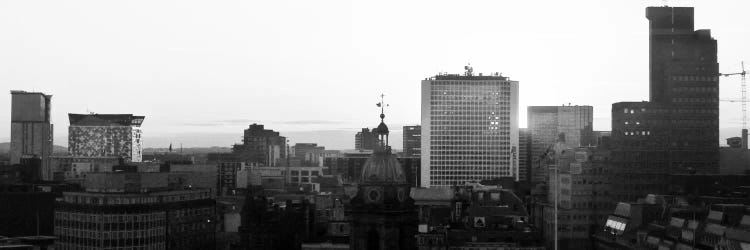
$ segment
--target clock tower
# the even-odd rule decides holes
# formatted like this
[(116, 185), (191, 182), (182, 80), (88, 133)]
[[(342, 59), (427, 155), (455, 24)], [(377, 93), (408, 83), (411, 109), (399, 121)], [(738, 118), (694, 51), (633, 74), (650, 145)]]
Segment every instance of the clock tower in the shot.
[[(351, 200), (348, 213), (351, 217), (350, 249), (357, 250), (386, 250), (413, 249), (416, 229), (417, 216), (414, 207), (414, 202), (409, 196), (411, 185), (407, 182), (405, 173), (395, 156), (391, 151), (388, 141), (389, 130), (383, 120), (385, 116), (381, 110), (381, 122), (374, 132), (378, 137), (378, 141), (373, 153), (363, 167), (356, 194)], [(381, 107), (386, 105), (381, 102), (377, 105)]]

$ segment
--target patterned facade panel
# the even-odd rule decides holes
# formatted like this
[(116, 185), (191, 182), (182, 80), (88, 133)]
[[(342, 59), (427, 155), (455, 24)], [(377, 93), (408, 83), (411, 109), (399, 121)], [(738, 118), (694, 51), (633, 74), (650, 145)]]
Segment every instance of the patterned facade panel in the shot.
[(69, 150), (72, 156), (85, 157), (121, 157), (128, 161), (141, 160), (132, 158), (133, 148), (133, 135), (135, 134), (132, 127), (128, 126), (69, 126)]

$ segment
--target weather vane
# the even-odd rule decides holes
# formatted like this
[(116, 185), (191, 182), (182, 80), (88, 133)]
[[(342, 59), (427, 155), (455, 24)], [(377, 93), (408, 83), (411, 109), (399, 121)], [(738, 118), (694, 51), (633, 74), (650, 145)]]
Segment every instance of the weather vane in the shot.
[(381, 102), (377, 103), (376, 105), (381, 108), (381, 116), (380, 114), (381, 120), (384, 119), (385, 115), (384, 114), (384, 107), (389, 106), (388, 104), (385, 104), (384, 99), (385, 94), (381, 94), (380, 96), (381, 98)]

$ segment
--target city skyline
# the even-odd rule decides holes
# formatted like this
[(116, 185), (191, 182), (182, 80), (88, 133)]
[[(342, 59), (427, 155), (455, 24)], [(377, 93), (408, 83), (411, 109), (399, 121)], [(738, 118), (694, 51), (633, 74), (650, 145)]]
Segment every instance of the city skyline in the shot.
[[(354, 148), (351, 138), (360, 128), (370, 126), (378, 112), (374, 105), (378, 99), (370, 93), (385, 93), (392, 110), (387, 112), (394, 133), (392, 146), (400, 147), (398, 130), (404, 125), (419, 125), (419, 80), (439, 72), (458, 73), (467, 62), (483, 73), (499, 71), (520, 81), (520, 127), (525, 127), (526, 106), (559, 105), (568, 103), (594, 106), (594, 130), (610, 130), (610, 105), (617, 101), (645, 101), (648, 91), (648, 25), (643, 8), (663, 2), (596, 2), (556, 3), (551, 1), (542, 3), (550, 8), (538, 9), (539, 3), (497, 3), (481, 9), (471, 4), (407, 3), (393, 9), (386, 5), (285, 2), (240, 4), (236, 6), (183, 3), (168, 21), (159, 14), (175, 6), (157, 2), (148, 10), (129, 5), (84, 2), (50, 3), (42, 7), (20, 2), (2, 2), (0, 30), (0, 53), (7, 55), (0, 59), (0, 82), (8, 83), (6, 88), (42, 92), (53, 95), (52, 123), (56, 124), (55, 145), (67, 145), (67, 113), (138, 113), (150, 118), (144, 125), (144, 147), (165, 147), (171, 142), (194, 146), (229, 146), (240, 141), (242, 130), (255, 121), (280, 132), (294, 142), (316, 142), (328, 148), (342, 149)], [(739, 63), (749, 52), (741, 45), (750, 42), (749, 21), (739, 18), (744, 1), (716, 3), (674, 2), (669, 5), (696, 7), (696, 29), (711, 28), (713, 36), (722, 42), (718, 47), (720, 70), (724, 74), (739, 71)], [(739, 134), (741, 113), (738, 103), (721, 103), (721, 139)], [(721, 78), (721, 99), (739, 97), (739, 78)], [(321, 141), (321, 131), (348, 135), (339, 140)], [(265, 16), (258, 8), (284, 9), (283, 16)], [(452, 9), (459, 15), (431, 18), (430, 12), (448, 13)], [(285, 15), (296, 16), (309, 22), (284, 21)], [(10, 104), (10, 95), (0, 95), (0, 102)], [(0, 119), (10, 120), (10, 112), (0, 112)], [(387, 10), (391, 15), (385, 20), (377, 14)], [(0, 123), (0, 130), (10, 131), (9, 123)], [(307, 9), (316, 9), (327, 15), (319, 15)], [(42, 20), (60, 20), (51, 24)], [(206, 95), (207, 88), (216, 94)], [(5, 134), (0, 141), (9, 141)]]

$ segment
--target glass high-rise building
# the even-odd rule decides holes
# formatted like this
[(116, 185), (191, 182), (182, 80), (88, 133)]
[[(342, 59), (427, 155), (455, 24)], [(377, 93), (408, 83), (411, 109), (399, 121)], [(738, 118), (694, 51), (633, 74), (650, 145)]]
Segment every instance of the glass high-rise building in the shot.
[(593, 146), (595, 143), (593, 139), (593, 106), (567, 105), (569, 106), (529, 106), (527, 110), (528, 122), (528, 128), (531, 138), (531, 172), (530, 177), (532, 182), (544, 182), (548, 172), (540, 167), (539, 160), (549, 147), (562, 139), (564, 144), (569, 147), (574, 148), (585, 146)]
[(468, 66), (465, 75), (451, 74), (441, 74), (421, 81), (421, 120), (422, 124), (421, 149), (421, 187), (446, 187), (463, 184), (466, 182), (511, 177), (518, 179), (518, 150), (518, 82), (496, 73), (492, 75), (473, 75), (472, 69)]

